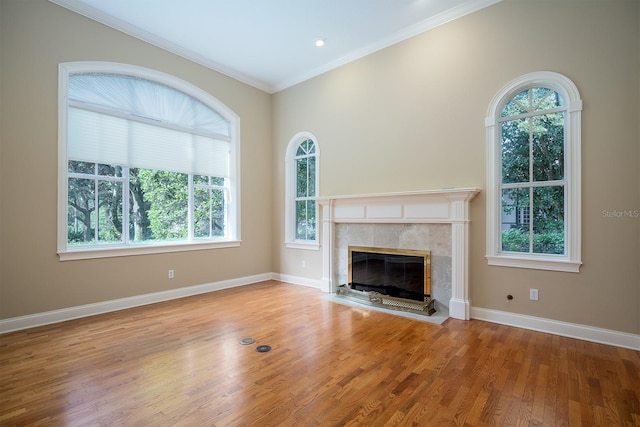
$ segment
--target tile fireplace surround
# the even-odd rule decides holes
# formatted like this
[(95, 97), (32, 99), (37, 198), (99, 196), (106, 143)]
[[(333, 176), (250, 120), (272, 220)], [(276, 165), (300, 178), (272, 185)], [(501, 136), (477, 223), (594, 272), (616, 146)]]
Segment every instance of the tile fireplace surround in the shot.
[(318, 202), (322, 210), (323, 226), (321, 237), (322, 259), (322, 289), (334, 293), (337, 286), (346, 282), (348, 244), (395, 248), (432, 250), (432, 294), (438, 304), (448, 307), (450, 317), (466, 320), (470, 319), (469, 282), (469, 203), (480, 191), (476, 188), (453, 188), (448, 189), (393, 193), (354, 195), (346, 195), (319, 198)]

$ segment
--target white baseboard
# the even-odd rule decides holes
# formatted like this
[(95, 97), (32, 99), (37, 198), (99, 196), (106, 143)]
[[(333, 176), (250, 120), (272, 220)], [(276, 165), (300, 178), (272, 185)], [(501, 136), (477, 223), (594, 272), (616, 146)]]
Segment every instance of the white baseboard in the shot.
[(242, 286), (268, 280), (274, 279), (274, 273), (266, 273), (257, 275), (175, 289), (96, 303), (12, 318), (0, 320), (0, 334), (79, 318), (130, 308), (191, 296), (229, 288)]
[(640, 351), (640, 335), (577, 324), (530, 316), (501, 311), (475, 307), (471, 307), (471, 318), (496, 323), (573, 338), (594, 342)]
[[(323, 281), (296, 276), (274, 273), (265, 273), (257, 275), (147, 294), (46, 312), (0, 320), (0, 334), (114, 311), (146, 305), (255, 283), (268, 280), (275, 280), (319, 289), (323, 289)], [(486, 321), (604, 344), (636, 350), (640, 351), (640, 335), (633, 334), (599, 328), (495, 310), (476, 307), (471, 307), (470, 318)]]
[(293, 284), (305, 286), (314, 288), (322, 290), (323, 284), (321, 280), (311, 279), (305, 277), (295, 276), (284, 274), (276, 273), (272, 273), (272, 279)]

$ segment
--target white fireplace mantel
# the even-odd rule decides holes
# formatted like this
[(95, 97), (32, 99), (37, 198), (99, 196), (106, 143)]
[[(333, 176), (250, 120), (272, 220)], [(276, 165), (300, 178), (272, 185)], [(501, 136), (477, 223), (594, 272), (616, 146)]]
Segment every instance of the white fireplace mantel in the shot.
[(328, 292), (335, 292), (336, 285), (333, 281), (333, 270), (334, 224), (339, 223), (396, 223), (451, 224), (451, 281), (451, 298), (449, 302), (449, 315), (454, 318), (466, 320), (470, 319), (469, 278), (469, 203), (479, 192), (479, 188), (445, 188), (447, 189), (406, 192), (353, 195), (343, 195), (319, 198), (318, 202), (322, 209), (323, 226), (321, 240), (323, 264), (322, 289)]

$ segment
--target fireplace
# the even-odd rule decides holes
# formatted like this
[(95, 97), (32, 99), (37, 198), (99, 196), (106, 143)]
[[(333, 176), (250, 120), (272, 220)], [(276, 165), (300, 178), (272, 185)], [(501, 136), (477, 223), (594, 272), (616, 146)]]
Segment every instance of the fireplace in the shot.
[(431, 296), (431, 252), (426, 250), (420, 250), (349, 246), (348, 251), (348, 283), (340, 288), (339, 294), (367, 300), (372, 303), (402, 310), (423, 312), (429, 315), (435, 313), (434, 302)]
[(439, 316), (448, 317), (451, 294), (451, 227), (446, 224), (383, 224), (339, 223), (334, 225), (333, 256), (332, 264), (336, 267), (333, 271), (333, 280), (336, 285), (333, 292), (338, 292), (337, 286), (354, 281), (348, 275), (349, 263), (349, 246), (355, 246), (370, 248), (385, 248), (392, 251), (409, 249), (429, 252), (429, 289), (426, 293), (435, 301), (435, 309)]
[(432, 251), (431, 262), (432, 271), (431, 296), (436, 302), (439, 315), (442, 308), (450, 317), (466, 320), (470, 319), (469, 278), (469, 203), (480, 191), (476, 188), (447, 188), (438, 190), (427, 190), (406, 192), (332, 196), (317, 198), (323, 214), (320, 247), (322, 251), (322, 276), (318, 285), (323, 291), (340, 293), (347, 290), (347, 245), (380, 247), (428, 249)]
[(430, 296), (430, 285), (431, 281), (430, 268), (430, 251), (349, 246), (349, 268), (348, 272), (349, 286), (353, 289), (364, 291), (377, 292), (390, 296), (421, 301)]

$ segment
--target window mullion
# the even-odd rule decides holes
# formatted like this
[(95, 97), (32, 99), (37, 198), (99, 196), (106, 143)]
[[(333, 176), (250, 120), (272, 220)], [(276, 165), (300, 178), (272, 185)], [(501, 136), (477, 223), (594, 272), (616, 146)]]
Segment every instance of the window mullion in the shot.
[(306, 194), (308, 198), (309, 196), (311, 191), (310, 186), (311, 182), (310, 177), (310, 173), (311, 155), (308, 155), (306, 161), (307, 161), (306, 178), (307, 186), (306, 184), (307, 189), (307, 193)]
[(498, 118), (497, 122), (500, 123), (522, 119), (540, 115), (544, 115), (567, 111), (567, 107), (563, 106), (560, 107), (552, 108), (539, 111), (532, 111), (525, 113), (513, 115), (506, 117), (502, 117)]
[(223, 211), (223, 217), (224, 235), (227, 236), (230, 230), (230, 218), (229, 213), (232, 201), (232, 197), (233, 195), (228, 185), (227, 186), (228, 182), (225, 178), (225, 187), (223, 193), (224, 200)]
[(533, 170), (534, 157), (533, 152), (533, 117), (531, 117), (527, 120), (529, 120), (529, 160), (528, 164), (529, 168), (529, 183), (530, 185), (534, 182), (533, 175), (534, 171)]
[(529, 182), (507, 183), (500, 183), (500, 189), (508, 189), (536, 187), (559, 186), (566, 186), (566, 180), (555, 180), (551, 181), (539, 181)]
[(209, 222), (208, 220), (209, 226), (209, 237), (212, 237), (214, 232), (214, 226), (213, 228), (214, 223), (213, 212), (213, 195), (215, 190), (213, 188), (209, 188), (208, 192), (209, 194)]
[(305, 210), (306, 214), (305, 229), (305, 240), (309, 240), (309, 228), (308, 226), (309, 222), (310, 200), (309, 202), (310, 186), (310, 170), (311, 156), (307, 151), (306, 161), (307, 165), (306, 170), (306, 191)]
[(529, 243), (529, 253), (532, 254), (533, 252), (534, 228), (533, 230), (534, 224), (534, 220), (535, 216), (534, 213), (535, 213), (533, 205), (533, 187), (530, 187), (529, 190)]
[(122, 192), (122, 237), (121, 241), (126, 245), (130, 242), (129, 230), (130, 212), (130, 193), (129, 189), (130, 187), (129, 182), (130, 176), (129, 167), (125, 165), (122, 169), (122, 174), (123, 178), (122, 182), (123, 187)]
[[(533, 140), (534, 136), (533, 133), (534, 117), (528, 117), (529, 125), (529, 222), (528, 226), (529, 234), (529, 253), (532, 254), (533, 252), (533, 243), (534, 235), (533, 224), (534, 222), (532, 218), (534, 212), (533, 201), (533, 190), (534, 172), (533, 167), (534, 159), (533, 146), (534, 142)], [(530, 90), (530, 106), (532, 103), (532, 90)]]
[(97, 163), (95, 166), (95, 172), (96, 174), (94, 178), (94, 239), (97, 245), (98, 242), (99, 228), (99, 221), (99, 204), (98, 206), (99, 198), (99, 181), (97, 173)]
[(193, 174), (188, 174), (188, 206), (187, 213), (188, 219), (187, 217), (188, 227), (188, 235), (187, 239), (191, 242), (194, 238), (194, 191)]
[(305, 211), (306, 215), (305, 216), (305, 240), (309, 240), (309, 226), (308, 228), (309, 220), (309, 214), (310, 208), (309, 204), (310, 184), (310, 162), (311, 158), (307, 151), (306, 162), (307, 166), (306, 167), (306, 190)]

